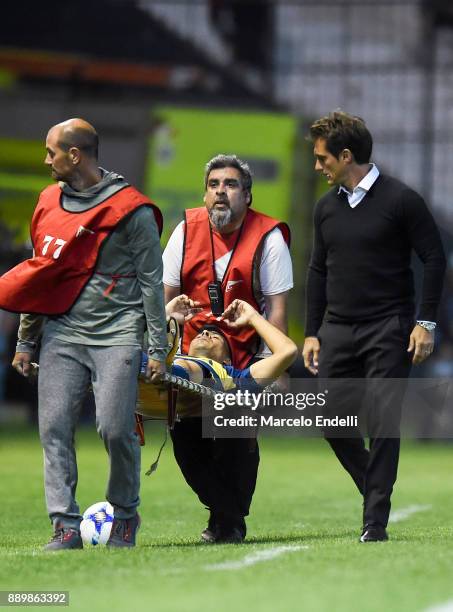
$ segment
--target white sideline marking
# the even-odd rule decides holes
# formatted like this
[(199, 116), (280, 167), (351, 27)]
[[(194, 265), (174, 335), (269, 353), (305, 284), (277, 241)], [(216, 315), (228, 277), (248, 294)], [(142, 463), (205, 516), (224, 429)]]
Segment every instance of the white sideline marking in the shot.
[(308, 549), (309, 546), (295, 545), (293, 546), (281, 546), (268, 549), (260, 550), (251, 554), (247, 555), (241, 560), (229, 561), (205, 566), (204, 569), (209, 571), (216, 570), (234, 570), (241, 569), (262, 562), (271, 560), (286, 553), (293, 552), (304, 549)]
[(431, 606), (424, 611), (427, 612), (453, 612), (453, 600), (449, 600), (449, 601), (439, 604), (432, 606)]
[(390, 512), (389, 522), (396, 523), (405, 520), (415, 513), (426, 511), (431, 509), (433, 507), (430, 505), (412, 505), (404, 508)]

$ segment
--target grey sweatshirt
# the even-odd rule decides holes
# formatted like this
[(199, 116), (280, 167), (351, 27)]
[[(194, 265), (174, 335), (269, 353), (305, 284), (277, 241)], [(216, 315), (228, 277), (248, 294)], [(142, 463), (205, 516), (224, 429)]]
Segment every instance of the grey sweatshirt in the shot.
[[(99, 254), (96, 271), (69, 312), (63, 315), (45, 317), (25, 314), (21, 315), (16, 351), (33, 352), (41, 334), (66, 342), (102, 346), (125, 345), (143, 346), (144, 331), (148, 330), (149, 357), (164, 362), (166, 355), (166, 321), (163, 295), (161, 250), (157, 226), (153, 212), (149, 207), (141, 207), (126, 217), (115, 229), (104, 243)], [(77, 192), (65, 183), (61, 183), (63, 208), (70, 212), (81, 212), (92, 208), (128, 185), (122, 176), (101, 169), (103, 175), (101, 181), (83, 192)], [(112, 282), (112, 275), (121, 275), (113, 289), (107, 296), (103, 295)]]

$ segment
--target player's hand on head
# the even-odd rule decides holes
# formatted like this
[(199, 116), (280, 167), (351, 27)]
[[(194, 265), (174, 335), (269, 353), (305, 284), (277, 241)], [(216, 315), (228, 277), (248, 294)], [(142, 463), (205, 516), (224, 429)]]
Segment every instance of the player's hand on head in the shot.
[(319, 355), (321, 346), (319, 341), (317, 337), (313, 336), (306, 338), (304, 344), (302, 355), (303, 355), (304, 363), (305, 367), (314, 375), (318, 375)]
[(220, 321), (224, 321), (229, 326), (233, 328), (249, 325), (253, 317), (259, 313), (248, 303), (242, 300), (236, 299), (229, 305), (218, 319)]
[(13, 359), (12, 363), (12, 367), (20, 374), (26, 377), (30, 376), (31, 364), (30, 366), (31, 360), (31, 353), (23, 352), (16, 352)]
[(173, 317), (177, 320), (178, 324), (182, 324), (190, 319), (197, 314), (204, 310), (200, 306), (200, 302), (192, 300), (186, 294), (182, 294), (172, 299), (166, 306), (166, 314)]

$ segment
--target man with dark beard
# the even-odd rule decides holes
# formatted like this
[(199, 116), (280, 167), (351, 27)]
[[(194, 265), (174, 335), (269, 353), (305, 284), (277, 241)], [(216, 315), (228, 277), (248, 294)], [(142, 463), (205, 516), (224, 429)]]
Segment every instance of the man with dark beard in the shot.
[[(252, 360), (269, 354), (267, 347), (260, 347), (260, 339), (253, 328), (237, 330), (216, 319), (235, 299), (244, 300), (265, 316), (269, 322), (286, 334), (287, 328), (287, 295), (292, 286), (292, 266), (288, 248), (289, 232), (287, 225), (251, 209), (252, 197), (252, 178), (249, 166), (234, 155), (218, 155), (208, 162), (205, 171), (205, 184), (204, 207), (185, 210), (185, 220), (175, 229), (163, 254), (165, 303), (184, 292), (200, 304), (204, 310), (185, 323), (182, 341), (182, 352), (187, 353), (192, 340), (204, 325), (214, 323), (220, 327), (227, 338), (232, 354), (232, 365), (237, 368), (246, 368)], [(172, 434), (175, 457), (187, 481), (197, 494), (208, 487), (220, 489), (225, 497), (224, 512), (214, 512), (211, 507), (208, 528), (201, 533), (203, 540), (209, 542), (241, 542), (246, 534), (245, 517), (248, 513), (256, 482), (259, 457), (257, 443), (246, 439), (214, 440), (211, 456), (207, 457), (201, 452), (201, 419), (190, 418), (176, 424)]]
[(109, 456), (109, 474), (106, 498), (114, 507), (114, 518), (107, 546), (125, 548), (134, 547), (139, 526), (140, 449), (134, 419), (144, 331), (148, 331), (148, 352), (146, 360), (146, 378), (155, 382), (165, 370), (166, 342), (160, 239), (162, 215), (155, 205), (117, 173), (105, 170), (98, 165), (98, 136), (95, 128), (83, 119), (73, 118), (53, 126), (47, 134), (45, 163), (58, 184), (50, 185), (41, 193), (31, 223), (34, 256), (11, 269), (0, 278), (0, 308), (22, 313), (13, 367), (24, 376), (30, 376), (32, 357), (41, 338), (40, 367), (38, 390), (40, 439), (43, 446), (46, 502), (54, 533), (45, 551), (77, 550), (83, 547), (80, 531), (81, 516), (75, 496), (78, 478), (75, 442), (75, 432), (80, 411), (88, 386), (92, 384), (96, 408), (96, 427)]

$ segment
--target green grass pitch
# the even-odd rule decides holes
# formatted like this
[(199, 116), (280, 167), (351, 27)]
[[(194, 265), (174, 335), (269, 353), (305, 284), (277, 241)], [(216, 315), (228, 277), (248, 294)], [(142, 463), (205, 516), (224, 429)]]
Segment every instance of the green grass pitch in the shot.
[[(142, 525), (136, 549), (123, 551), (98, 547), (54, 554), (40, 552), (51, 532), (44, 505), (42, 474), (42, 455), (36, 431), (10, 427), (0, 433), (0, 590), (69, 590), (70, 610), (182, 612), (212, 610), (217, 612), (268, 611), (399, 612), (428, 610), (432, 606), (453, 601), (453, 449), (452, 445), (403, 443), (398, 483), (393, 498), (394, 511), (415, 507), (416, 512), (389, 526), (390, 542), (362, 545), (357, 542), (361, 524), (361, 498), (323, 440), (262, 438), (260, 474), (248, 524), (249, 534), (244, 545), (202, 545), (198, 536), (206, 524), (207, 513), (184, 482), (174, 462), (170, 441), (164, 451), (156, 474), (142, 479), (141, 504)], [(104, 449), (92, 428), (80, 430), (77, 438), (79, 465), (78, 501), (82, 509), (104, 498), (107, 464)], [(161, 424), (147, 426), (147, 444), (143, 450), (143, 474), (153, 460), (164, 433)]]

